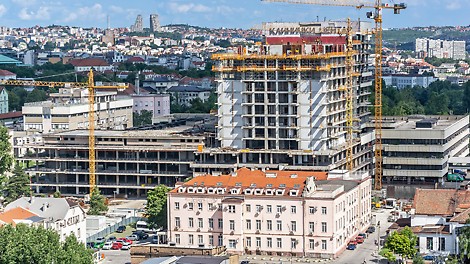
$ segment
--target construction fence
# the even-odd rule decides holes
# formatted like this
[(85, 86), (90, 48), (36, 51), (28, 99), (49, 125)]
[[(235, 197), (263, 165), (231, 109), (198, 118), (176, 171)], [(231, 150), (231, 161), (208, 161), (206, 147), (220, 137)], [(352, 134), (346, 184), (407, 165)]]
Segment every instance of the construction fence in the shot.
[(96, 241), (97, 238), (101, 237), (105, 237), (110, 234), (115, 232), (119, 226), (125, 226), (129, 225), (138, 221), (143, 221), (147, 220), (146, 218), (138, 217), (133, 216), (133, 217), (124, 218), (120, 221), (110, 226), (109, 226), (102, 230), (94, 234), (87, 237), (86, 242), (92, 242)]

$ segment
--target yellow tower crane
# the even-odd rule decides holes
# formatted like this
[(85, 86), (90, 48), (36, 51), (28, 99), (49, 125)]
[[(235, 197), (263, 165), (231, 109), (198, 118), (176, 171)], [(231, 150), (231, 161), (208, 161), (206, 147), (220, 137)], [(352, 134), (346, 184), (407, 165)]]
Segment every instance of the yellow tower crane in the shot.
[(375, 20), (375, 117), (374, 119), (375, 125), (375, 187), (376, 191), (382, 189), (382, 128), (382, 46), (383, 48), (382, 35), (383, 31), (382, 24), (382, 9), (390, 9), (394, 11), (394, 14), (399, 14), (401, 10), (406, 9), (407, 5), (403, 3), (397, 4), (384, 4), (382, 0), (376, 0), (372, 1), (368, 0), (260, 0), (266, 2), (283, 2), (295, 4), (308, 4), (330, 6), (346, 6), (355, 7), (359, 9), (365, 8), (374, 9), (374, 12), (367, 12), (367, 17)]
[(0, 85), (17, 86), (25, 86), (48, 87), (52, 88), (57, 87), (83, 88), (87, 88), (88, 92), (88, 102), (89, 108), (88, 113), (89, 121), (89, 176), (90, 196), (92, 195), (93, 191), (96, 186), (96, 174), (95, 176), (96, 169), (95, 162), (96, 164), (95, 153), (95, 133), (94, 135), (95, 127), (95, 90), (104, 89), (127, 89), (127, 86), (96, 86), (94, 82), (94, 75), (93, 70), (90, 70), (88, 76), (88, 82), (55, 82), (41, 81), (19, 80), (0, 80)]

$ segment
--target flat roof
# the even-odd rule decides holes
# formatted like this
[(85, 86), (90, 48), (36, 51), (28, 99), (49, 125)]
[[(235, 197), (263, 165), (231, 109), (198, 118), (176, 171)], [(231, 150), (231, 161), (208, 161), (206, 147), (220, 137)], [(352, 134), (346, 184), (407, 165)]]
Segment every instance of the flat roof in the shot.
[[(175, 133), (182, 137), (189, 137), (190, 135), (179, 134), (185, 131), (194, 127), (185, 125), (183, 126), (171, 127), (159, 130), (154, 129), (152, 130), (95, 130), (95, 137), (121, 137), (130, 138), (134, 137), (139, 138), (150, 138), (166, 136), (175, 136)], [(74, 130), (70, 131), (66, 131), (53, 134), (51, 135), (55, 136), (82, 136), (87, 137), (89, 133), (89, 130)], [(197, 137), (196, 135), (191, 137)]]
[[(383, 117), (383, 129), (406, 130), (416, 130), (416, 123), (422, 121), (426, 122), (429, 120), (434, 119), (438, 122), (432, 126), (431, 130), (444, 130), (449, 127), (453, 125), (459, 121), (465, 118), (469, 118), (468, 114), (467, 116), (415, 116)], [(429, 128), (418, 128), (418, 130), (422, 129), (425, 130), (429, 130)]]

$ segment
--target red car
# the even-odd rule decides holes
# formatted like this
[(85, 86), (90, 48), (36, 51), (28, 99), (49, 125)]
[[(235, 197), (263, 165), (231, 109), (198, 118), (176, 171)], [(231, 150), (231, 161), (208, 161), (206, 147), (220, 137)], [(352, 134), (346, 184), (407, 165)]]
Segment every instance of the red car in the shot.
[(119, 242), (114, 242), (111, 248), (113, 250), (120, 250), (122, 248), (123, 244)]
[(361, 236), (357, 236), (355, 240), (356, 242), (360, 244), (364, 243), (364, 238)]
[(352, 240), (348, 243), (351, 244), (357, 245), (359, 243), (355, 240)]
[(124, 242), (132, 244), (133, 242), (133, 241), (127, 238), (119, 238), (118, 240), (124, 241)]

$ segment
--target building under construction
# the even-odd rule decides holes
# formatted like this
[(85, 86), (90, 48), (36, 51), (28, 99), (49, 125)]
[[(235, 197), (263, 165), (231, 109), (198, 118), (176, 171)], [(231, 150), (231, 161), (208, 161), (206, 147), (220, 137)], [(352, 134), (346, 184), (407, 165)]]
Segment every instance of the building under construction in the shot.
[[(370, 114), (369, 96), (373, 77), (368, 58), (369, 54), (370, 24), (363, 22), (334, 22), (330, 21), (309, 23), (265, 23), (266, 41), (249, 48), (240, 48), (236, 54), (217, 54), (212, 57), (216, 62), (213, 70), (217, 73), (218, 87), (218, 120), (217, 135), (221, 148), (213, 149), (205, 149), (203, 153), (197, 156), (199, 160), (193, 166), (195, 174), (234, 170), (241, 167), (248, 167), (262, 169), (317, 170), (347, 169), (347, 148), (352, 150), (352, 170), (371, 170), (373, 133), (361, 132)], [(350, 58), (352, 67), (347, 67), (348, 60), (347, 41), (351, 34), (351, 45)], [(352, 112), (348, 116), (348, 106)]]

